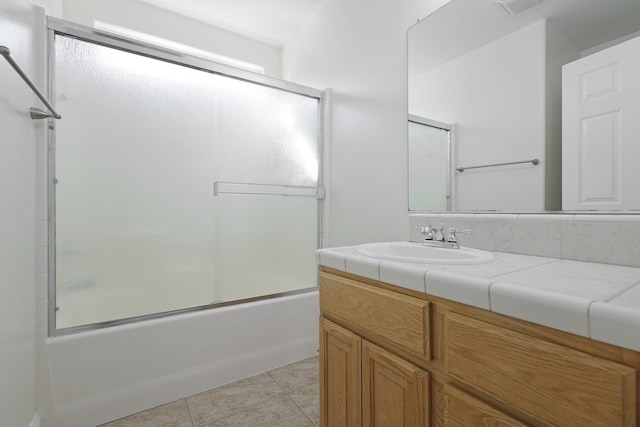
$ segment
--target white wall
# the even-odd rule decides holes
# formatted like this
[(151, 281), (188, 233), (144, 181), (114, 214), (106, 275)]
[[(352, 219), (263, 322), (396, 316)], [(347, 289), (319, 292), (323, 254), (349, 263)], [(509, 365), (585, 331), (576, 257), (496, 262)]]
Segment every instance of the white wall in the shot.
[(408, 239), (407, 196), (407, 63), (406, 31), (415, 22), (448, 1), (445, 0), (414, 0), (399, 2), (392, 0), (326, 0), (305, 24), (303, 31), (283, 49), (283, 78), (317, 88), (332, 88), (332, 97), (329, 193), (330, 198), (328, 244), (335, 246), (371, 241)]
[(45, 11), (45, 15), (55, 17), (61, 19), (63, 15), (64, 0), (31, 0), (31, 3), (38, 6), (43, 8)]
[(274, 77), (280, 77), (281, 49), (216, 27), (211, 26), (135, 0), (111, 0), (107, 1), (93, 0), (64, 0), (64, 19), (87, 26), (93, 27), (96, 20), (155, 36), (214, 53), (265, 67), (265, 74)]
[(541, 163), (535, 167), (530, 164), (454, 172), (453, 181), (456, 210), (489, 210), (534, 211), (560, 209), (561, 182), (560, 178), (561, 116), (561, 66), (577, 54), (576, 49), (548, 22), (541, 20), (509, 35), (456, 58), (410, 79), (409, 113), (448, 123), (456, 123), (455, 154), (453, 167), (478, 165), (517, 161), (538, 158)]
[(511, 209), (526, 211), (544, 209), (545, 71), (545, 22), (540, 21), (526, 28), (445, 63), (410, 80), (410, 113), (447, 123), (456, 123), (456, 130), (454, 167), (479, 165), (539, 158), (544, 161), (540, 166), (520, 165), (513, 167), (478, 169), (453, 174), (456, 193), (455, 207), (462, 210)]
[(581, 53), (571, 42), (552, 25), (548, 23), (546, 27), (546, 80), (547, 90), (545, 111), (546, 117), (546, 144), (545, 193), (546, 199), (545, 206), (547, 210), (562, 210), (562, 66), (579, 58)]
[[(41, 107), (39, 101), (4, 59), (0, 59), (0, 126), (2, 134), (0, 138), (0, 424), (4, 426), (29, 426), (36, 412), (36, 221), (43, 218), (36, 216), (36, 138), (38, 130), (42, 124), (31, 120), (28, 111), (31, 106)], [(3, 0), (0, 7), (0, 43), (11, 49), (11, 56), (32, 79), (38, 81), (40, 66), (38, 59), (38, 37), (43, 33), (37, 29), (42, 23), (43, 15), (36, 12), (31, 3), (21, 0)]]

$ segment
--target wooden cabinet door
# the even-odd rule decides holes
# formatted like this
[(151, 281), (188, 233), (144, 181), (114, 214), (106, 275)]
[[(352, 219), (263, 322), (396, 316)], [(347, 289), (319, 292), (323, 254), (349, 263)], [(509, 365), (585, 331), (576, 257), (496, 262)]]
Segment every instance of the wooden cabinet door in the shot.
[(446, 385), (444, 395), (444, 427), (467, 427), (472, 426), (495, 427), (526, 427), (526, 425), (506, 414), (464, 392), (450, 385)]
[(320, 325), (320, 389), (321, 423), (322, 427), (361, 427), (361, 338), (349, 331), (323, 318)]
[(373, 344), (363, 340), (362, 345), (363, 422), (364, 426), (392, 427), (419, 426), (429, 426), (429, 374), (408, 362)]

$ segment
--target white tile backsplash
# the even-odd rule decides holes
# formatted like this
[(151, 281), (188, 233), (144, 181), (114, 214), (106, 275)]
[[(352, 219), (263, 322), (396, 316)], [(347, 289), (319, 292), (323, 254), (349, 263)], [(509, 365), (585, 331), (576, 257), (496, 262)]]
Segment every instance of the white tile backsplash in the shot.
[(415, 226), (427, 225), (438, 226), (444, 222), (447, 228), (454, 227), (458, 229), (471, 229), (472, 234), (468, 235), (464, 234), (459, 234), (458, 239), (461, 245), (474, 248), (492, 251), (496, 251), (496, 223), (492, 220), (476, 220), (475, 215), (467, 214), (436, 215), (429, 214), (425, 215), (414, 215), (410, 216), (410, 240), (416, 242), (420, 242), (425, 238), (417, 231), (415, 231)]
[(640, 267), (640, 215), (624, 214), (616, 215), (606, 214), (602, 215), (570, 213), (564, 214), (542, 214), (475, 213), (472, 219), (467, 215), (441, 213), (437, 214), (428, 213), (421, 214), (409, 214), (411, 229), (411, 241), (421, 241), (421, 235), (413, 230), (414, 225), (429, 223), (437, 224), (442, 223), (460, 228), (471, 228), (474, 233), (470, 236), (461, 235), (461, 245), (480, 249), (591, 262)]
[(532, 255), (560, 258), (562, 247), (562, 223), (554, 221), (529, 220), (525, 219), (514, 221), (506, 221), (496, 224), (496, 250), (502, 252), (509, 252)]
[(616, 223), (627, 222), (635, 223), (640, 225), (640, 212), (635, 214), (627, 213), (623, 213), (614, 215), (610, 214), (597, 215), (595, 214), (576, 214), (574, 219), (578, 222), (594, 222), (598, 223), (609, 222)]
[(531, 221), (554, 222), (562, 222), (573, 221), (576, 215), (572, 214), (518, 214), (517, 218), (519, 222), (520, 221)]
[(603, 263), (636, 266), (640, 266), (640, 223), (628, 220), (613, 222), (597, 222), (581, 220), (563, 224), (563, 258)]

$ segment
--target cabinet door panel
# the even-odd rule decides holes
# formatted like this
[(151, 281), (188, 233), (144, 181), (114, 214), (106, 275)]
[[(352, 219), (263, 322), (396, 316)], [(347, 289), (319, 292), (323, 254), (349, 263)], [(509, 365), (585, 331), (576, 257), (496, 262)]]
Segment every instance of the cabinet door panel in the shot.
[(320, 389), (321, 411), (321, 426), (326, 427), (356, 427), (361, 425), (361, 338), (349, 331), (323, 318), (321, 324), (320, 343), (321, 347), (320, 356)]
[(452, 313), (447, 318), (447, 336), (445, 360), (445, 372), (490, 393), (502, 401), (543, 422), (553, 425), (607, 427), (636, 425), (636, 371), (626, 366), (499, 327)]
[(526, 427), (526, 425), (479, 400), (471, 396), (452, 386), (448, 385), (445, 388), (445, 404), (444, 427), (467, 427), (471, 426), (494, 427)]
[(429, 374), (408, 362), (369, 342), (363, 341), (362, 345), (363, 387), (363, 426), (401, 427), (406, 426), (429, 426)]

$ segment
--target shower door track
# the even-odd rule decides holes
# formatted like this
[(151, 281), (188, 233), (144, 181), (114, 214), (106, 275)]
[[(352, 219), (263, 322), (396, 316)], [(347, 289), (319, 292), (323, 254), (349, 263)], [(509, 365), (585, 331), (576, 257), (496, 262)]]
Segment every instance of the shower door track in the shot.
[[(172, 50), (136, 40), (128, 39), (122, 36), (108, 33), (108, 32), (51, 17), (47, 17), (50, 34), (49, 40), (52, 41), (54, 33), (73, 37), (101, 45), (185, 66), (200, 70), (205, 72), (209, 72), (252, 82), (298, 94), (316, 98), (322, 101), (324, 97), (324, 91), (248, 71), (223, 64), (217, 63), (181, 52)], [(51, 44), (48, 51), (51, 55)], [(51, 61), (49, 65), (51, 71)]]

